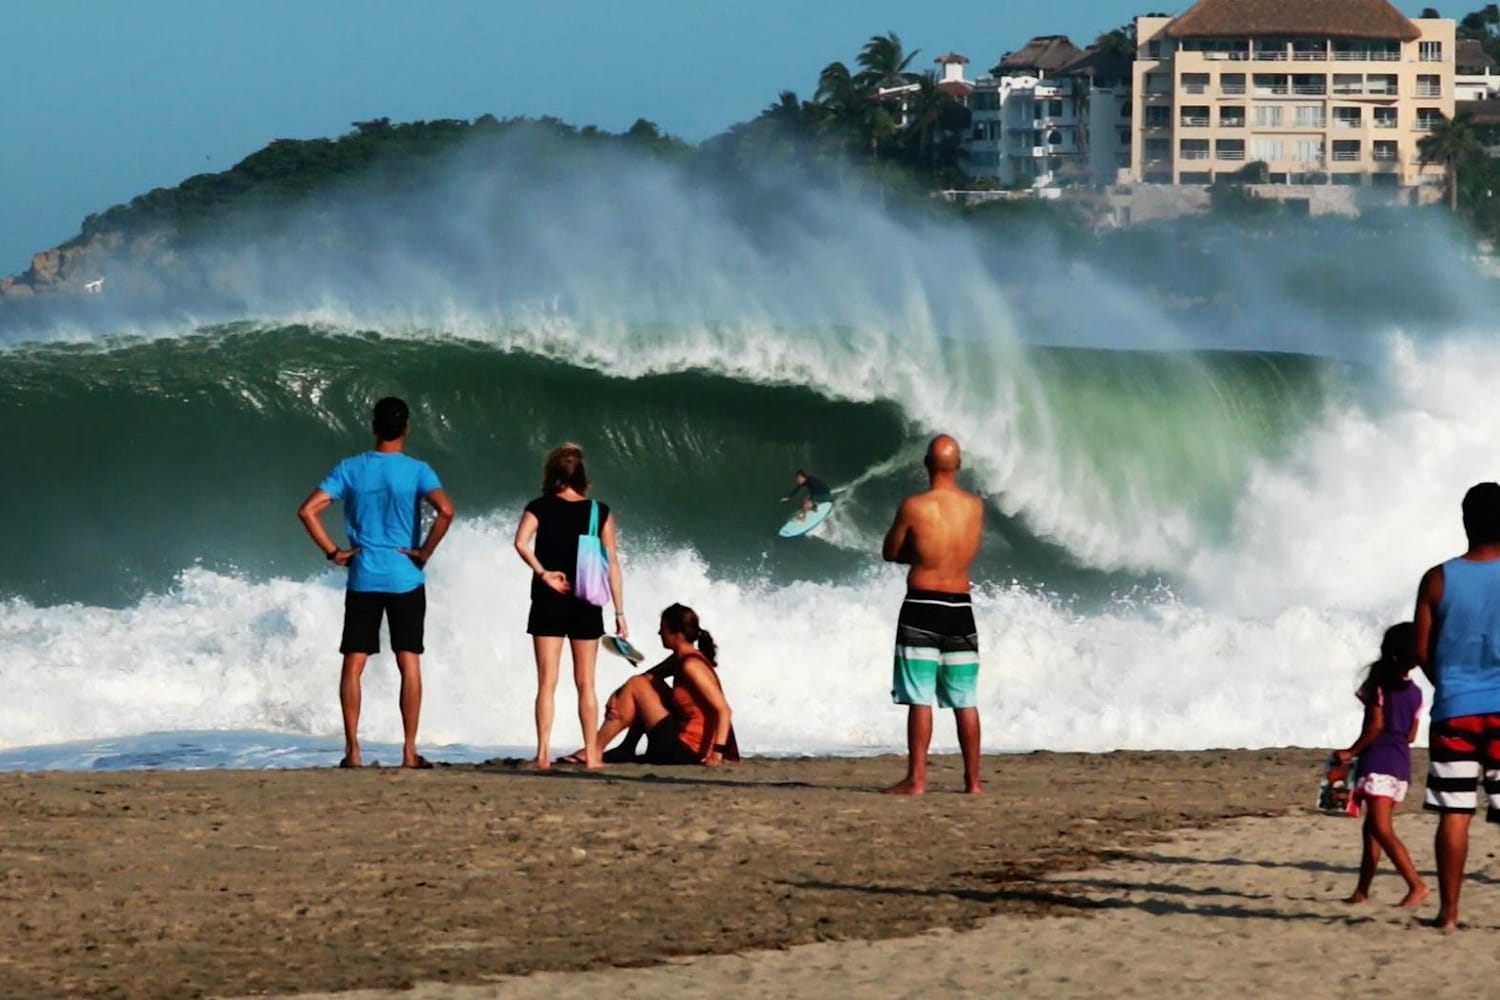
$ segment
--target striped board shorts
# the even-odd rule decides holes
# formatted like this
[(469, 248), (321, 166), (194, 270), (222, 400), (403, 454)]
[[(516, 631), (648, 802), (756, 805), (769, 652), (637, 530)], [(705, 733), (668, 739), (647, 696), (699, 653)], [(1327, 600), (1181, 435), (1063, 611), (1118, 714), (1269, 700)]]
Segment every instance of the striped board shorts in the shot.
[(896, 704), (931, 705), (935, 699), (941, 708), (971, 708), (977, 706), (977, 678), (979, 667), (978, 637), (969, 594), (916, 590), (909, 590), (899, 614), (895, 647), (892, 699)]
[(1500, 713), (1457, 717), (1432, 721), (1429, 730), (1429, 767), (1424, 804), (1424, 809), (1444, 813), (1474, 813), (1477, 809), (1477, 786), (1482, 776), (1488, 801), (1487, 820), (1500, 824)]

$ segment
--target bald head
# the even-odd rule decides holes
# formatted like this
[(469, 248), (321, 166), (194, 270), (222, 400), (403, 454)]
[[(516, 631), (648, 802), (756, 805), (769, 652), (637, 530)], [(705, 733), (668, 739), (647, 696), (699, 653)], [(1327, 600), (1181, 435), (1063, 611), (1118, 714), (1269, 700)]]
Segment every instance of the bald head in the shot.
[(929, 444), (924, 462), (929, 472), (956, 472), (961, 466), (961, 453), (959, 444), (952, 436), (941, 434), (933, 438)]

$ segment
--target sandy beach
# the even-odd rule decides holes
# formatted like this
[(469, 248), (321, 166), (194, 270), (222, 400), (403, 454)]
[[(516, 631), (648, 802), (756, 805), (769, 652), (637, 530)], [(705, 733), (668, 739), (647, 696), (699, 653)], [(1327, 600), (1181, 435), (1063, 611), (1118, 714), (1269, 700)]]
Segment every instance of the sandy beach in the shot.
[[(902, 772), (897, 758), (752, 760), (722, 771), (618, 767), (603, 775), (532, 775), (501, 765), (404, 772), (390, 769), (224, 772), (9, 773), (0, 776), (0, 925), (13, 928), (0, 963), (0, 996), (174, 997), (407, 988), (419, 982), (483, 983), (501, 975), (653, 965), (678, 956), (737, 953), (817, 942), (898, 939), (937, 929), (970, 930), (990, 916), (1077, 913), (1074, 892), (1038, 884), (1045, 875), (1096, 868), (1115, 851), (1143, 847), (1174, 831), (1247, 815), (1279, 815), (1307, 804), (1321, 753), (1310, 749), (1187, 753), (1037, 754), (985, 758), (988, 796), (960, 796), (956, 759), (938, 760), (933, 795), (913, 800), (875, 794)], [(1340, 848), (1315, 861), (1348, 866), (1353, 827), (1316, 816), (1339, 827)]]

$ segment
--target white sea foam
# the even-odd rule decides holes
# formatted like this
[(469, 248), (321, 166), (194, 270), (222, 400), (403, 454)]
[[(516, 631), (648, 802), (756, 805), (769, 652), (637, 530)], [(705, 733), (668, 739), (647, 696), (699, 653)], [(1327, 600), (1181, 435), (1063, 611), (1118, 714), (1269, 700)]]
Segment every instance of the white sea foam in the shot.
[[(1330, 744), (1350, 740), (1359, 716), (1349, 692), (1394, 609), (1334, 613), (1293, 605), (1264, 618), (1242, 618), (1183, 605), (1165, 593), (1124, 602), (1102, 614), (1080, 615), (1063, 601), (991, 580), (979, 590), (977, 606), (984, 660), (980, 689), (985, 746), (991, 750), (1153, 748)], [(36, 608), (15, 600), (0, 609), (0, 679), (9, 693), (0, 711), (5, 748), (178, 730), (264, 730), (305, 737), (310, 745), (326, 745), (340, 733), (336, 686), (342, 594), (336, 572), (305, 581), (248, 582), (196, 569), (183, 574), (176, 589), (120, 611), (80, 607)], [(650, 650), (658, 609), (676, 600), (695, 606), (722, 646), (722, 675), (745, 749), (763, 753), (895, 750), (904, 741), (904, 712), (889, 703), (890, 645), (903, 584), (894, 570), (836, 586), (715, 579), (693, 553), (627, 551), (627, 595), (635, 637)], [(457, 526), (431, 567), (423, 743), (520, 747), (531, 743), (535, 676), (525, 629), (527, 575), (510, 550), (512, 523), (496, 519)], [(393, 662), (385, 653), (373, 659), (366, 675), (363, 734), (371, 742), (395, 742), (400, 733)], [(577, 739), (570, 683), (564, 670), (553, 749), (572, 750)], [(602, 654), (597, 675), (601, 695), (629, 676), (625, 661)], [(937, 728), (935, 747), (955, 747), (946, 718)]]

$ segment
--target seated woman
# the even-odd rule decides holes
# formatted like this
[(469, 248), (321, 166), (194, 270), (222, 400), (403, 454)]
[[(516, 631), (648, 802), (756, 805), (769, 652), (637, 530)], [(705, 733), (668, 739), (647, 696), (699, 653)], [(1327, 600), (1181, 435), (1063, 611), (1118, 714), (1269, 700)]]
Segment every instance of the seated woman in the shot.
[[(676, 603), (662, 612), (659, 633), (663, 645), (672, 654), (650, 670), (631, 678), (610, 696), (596, 746), (605, 747), (623, 731), (626, 735), (620, 746), (604, 754), (605, 762), (638, 762), (662, 765), (697, 764), (712, 767), (739, 759), (729, 708), (715, 670), (716, 647), (709, 632), (701, 627), (695, 611)], [(636, 748), (642, 735), (648, 740), (645, 755), (636, 757)]]

